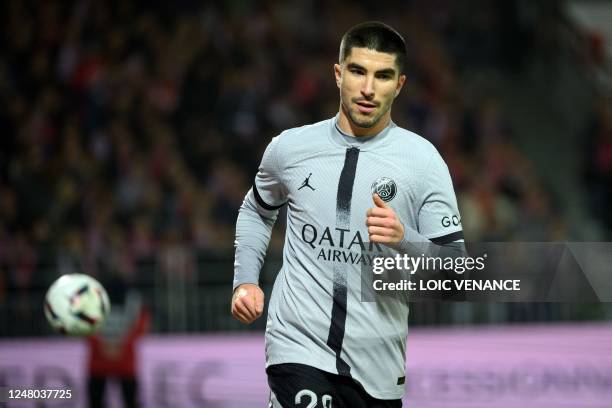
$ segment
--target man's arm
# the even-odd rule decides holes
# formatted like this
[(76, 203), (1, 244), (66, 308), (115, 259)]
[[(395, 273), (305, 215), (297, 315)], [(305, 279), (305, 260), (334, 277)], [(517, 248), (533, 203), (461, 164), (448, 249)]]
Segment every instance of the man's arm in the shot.
[[(419, 208), (416, 228), (405, 225), (394, 210), (377, 195), (373, 197), (375, 207), (369, 209), (367, 214), (366, 223), (371, 241), (386, 244), (390, 250), (388, 256), (393, 257), (397, 252), (401, 255), (405, 254), (411, 257), (421, 257), (446, 259), (466, 257), (468, 255), (463, 240), (463, 233), (453, 185), (448, 168), (436, 150), (431, 158), (424, 174), (420, 177), (419, 196), (423, 198)], [(442, 279), (463, 280), (468, 278), (469, 272), (458, 274), (451, 270), (425, 270), (418, 272), (416, 278), (421, 279)], [(433, 294), (434, 298), (448, 300), (464, 300), (464, 294), (457, 291), (446, 291), (441, 293)]]
[(419, 207), (417, 225), (413, 227), (404, 225), (391, 206), (386, 203), (375, 194), (373, 198), (375, 206), (368, 210), (366, 223), (371, 240), (380, 243), (390, 244), (406, 254), (415, 251), (419, 254), (436, 256), (443, 247), (458, 248), (463, 241), (462, 225), (452, 181), (447, 167), (439, 153), (434, 150), (422, 174), (417, 178), (420, 183), (418, 187), (418, 195), (423, 199)]
[[(368, 209), (366, 223), (371, 241), (386, 244), (392, 249), (390, 256), (395, 253), (406, 254), (412, 257), (421, 257), (457, 258), (467, 256), (464, 242), (460, 216), (450, 174), (446, 165), (436, 150), (432, 156), (426, 169), (420, 180), (419, 192), (422, 202), (419, 208), (417, 226), (413, 228), (404, 224), (395, 211), (376, 194), (373, 198), (375, 207)], [(457, 274), (452, 271), (445, 271), (446, 279), (467, 279), (467, 273)], [(427, 277), (432, 278), (440, 271), (429, 271)]]
[(286, 196), (280, 175), (276, 150), (279, 138), (274, 138), (267, 148), (262, 159), (253, 187), (249, 190), (239, 211), (236, 225), (235, 254), (232, 305), (232, 312), (233, 316), (244, 323), (250, 323), (259, 317), (263, 311), (264, 295), (258, 285), (260, 272), (278, 213), (278, 209), (285, 204)]
[(455, 257), (464, 255), (465, 251), (462, 232), (446, 234), (443, 239), (428, 238), (420, 232), (415, 229), (405, 226), (394, 210), (389, 206), (375, 193), (373, 200), (375, 207), (369, 209), (367, 213), (366, 224), (368, 227), (369, 239), (374, 242), (386, 244), (393, 248), (399, 252), (417, 256), (423, 255), (428, 256)]
[(254, 188), (251, 188), (247, 194), (240, 208), (236, 224), (235, 255), (233, 289), (244, 283), (258, 284), (260, 271), (262, 267), (271, 236), (273, 227), (278, 214), (278, 209), (273, 210), (265, 209), (258, 204), (255, 197)]

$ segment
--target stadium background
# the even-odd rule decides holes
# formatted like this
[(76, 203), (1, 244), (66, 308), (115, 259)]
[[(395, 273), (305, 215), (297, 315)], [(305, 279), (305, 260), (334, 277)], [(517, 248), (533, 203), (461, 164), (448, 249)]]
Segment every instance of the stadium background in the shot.
[[(433, 141), (448, 163), (458, 197), (467, 241), (611, 241), (612, 231), (612, 95), (611, 90), (612, 4), (602, 1), (376, 1), (231, 1), (215, 3), (192, 1), (111, 1), (45, 2), (8, 0), (2, 3), (2, 50), (0, 61), (0, 352), (6, 357), (16, 347), (46, 354), (46, 345), (62, 346), (43, 319), (42, 300), (48, 285), (61, 274), (83, 271), (100, 279), (116, 301), (128, 292), (144, 304), (150, 314), (149, 334), (142, 342), (163, 352), (168, 362), (189, 343), (194, 353), (203, 353), (204, 369), (208, 351), (223, 343), (248, 341), (256, 362), (264, 358), (260, 344), (265, 318), (246, 328), (229, 315), (235, 217), (269, 139), (284, 129), (328, 118), (338, 110), (338, 93), (331, 74), (342, 32), (359, 21), (375, 19), (388, 23), (405, 36), (408, 44), (408, 81), (394, 107), (393, 120)], [(452, 340), (459, 326), (461, 334), (494, 346), (499, 338), (482, 336), (491, 326), (533, 349), (565, 337), (580, 362), (586, 349), (595, 362), (612, 351), (600, 339), (609, 332), (612, 309), (609, 304), (475, 304), (419, 303), (411, 308), (411, 333), (428, 343), (432, 338)], [(200, 385), (200, 391), (213, 396), (198, 406), (236, 407), (261, 396), (228, 374), (228, 396)], [(285, 225), (277, 223), (261, 282), (267, 294), (279, 265)], [(82, 377), (87, 353), (84, 344), (70, 340), (73, 369)], [(612, 396), (612, 364), (602, 366), (605, 386), (584, 391), (598, 403), (597, 395)], [(222, 372), (237, 351), (226, 346), (221, 356), (209, 372)], [(14, 382), (16, 367), (0, 360), (0, 385)], [(36, 359), (24, 365), (20, 381), (32, 386)], [(254, 365), (255, 381), (265, 387), (264, 368)], [(423, 396), (422, 406), (441, 406)], [(501, 362), (511, 353), (501, 350), (497, 357)]]

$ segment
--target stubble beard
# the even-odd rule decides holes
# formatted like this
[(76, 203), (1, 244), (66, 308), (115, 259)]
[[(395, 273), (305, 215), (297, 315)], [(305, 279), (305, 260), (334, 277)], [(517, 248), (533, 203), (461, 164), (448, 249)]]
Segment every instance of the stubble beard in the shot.
[(359, 112), (348, 107), (343, 103), (344, 108), (349, 117), (351, 122), (358, 127), (368, 129), (373, 127), (377, 125), (381, 119), (389, 109), (389, 106), (378, 106), (379, 112), (373, 112), (374, 116), (367, 116)]

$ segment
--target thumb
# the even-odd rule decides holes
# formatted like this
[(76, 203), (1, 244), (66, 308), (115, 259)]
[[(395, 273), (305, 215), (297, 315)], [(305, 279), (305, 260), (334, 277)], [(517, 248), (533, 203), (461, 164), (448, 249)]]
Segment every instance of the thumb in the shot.
[(388, 208), (388, 206), (380, 197), (376, 192), (373, 196), (373, 200), (376, 206), (380, 208)]

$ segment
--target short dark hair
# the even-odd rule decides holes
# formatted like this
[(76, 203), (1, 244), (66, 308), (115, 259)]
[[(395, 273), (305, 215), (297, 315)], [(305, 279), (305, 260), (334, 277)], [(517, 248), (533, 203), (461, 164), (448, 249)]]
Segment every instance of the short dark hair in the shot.
[(395, 54), (396, 58), (396, 62), (400, 74), (404, 72), (406, 57), (406, 47), (405, 42), (401, 35), (395, 30), (389, 26), (381, 22), (375, 21), (369, 21), (354, 26), (345, 33), (342, 38), (340, 47), (339, 62), (342, 63), (350, 55), (352, 48), (356, 47), (361, 48), (366, 48), (380, 52)]

